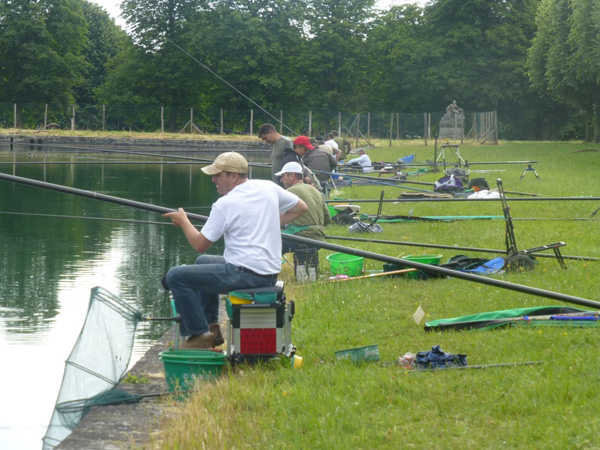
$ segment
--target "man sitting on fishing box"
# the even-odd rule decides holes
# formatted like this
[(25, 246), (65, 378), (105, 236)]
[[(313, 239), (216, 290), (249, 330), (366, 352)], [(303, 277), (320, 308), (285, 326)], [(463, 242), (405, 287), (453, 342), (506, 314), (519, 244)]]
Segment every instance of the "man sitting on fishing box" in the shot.
[(303, 183), (303, 168), (298, 162), (289, 162), (283, 166), (282, 170), (275, 175), (280, 176), (285, 188), (296, 195), (306, 203), (308, 207), (308, 211), (300, 217), (287, 225), (284, 230), (283, 244), (282, 253), (294, 252), (300, 249), (306, 249), (307, 245), (294, 242), (285, 239), (285, 234), (291, 234), (323, 241), (325, 238), (325, 232), (324, 227), (331, 223), (331, 216), (320, 192), (310, 184)]
[(219, 304), (219, 295), (238, 289), (274, 286), (281, 268), (281, 239), (280, 226), (289, 224), (306, 212), (308, 207), (299, 197), (285, 190), (273, 182), (264, 180), (251, 180), (247, 178), (248, 163), (240, 153), (228, 152), (218, 156), (212, 164), (201, 169), (205, 174), (212, 175), (212, 181), (223, 196), (214, 203), (207, 221), (200, 232), (193, 226), (182, 208), (177, 211), (164, 214), (177, 226), (181, 227), (190, 245), (200, 253), (207, 251), (219, 238), (224, 237), (225, 248), (223, 256), (203, 255), (198, 257), (195, 264), (175, 267), (169, 270), (165, 280), (172, 293), (176, 310), (181, 315), (180, 334), (188, 337), (181, 347), (189, 349), (206, 349), (224, 344), (218, 320)]

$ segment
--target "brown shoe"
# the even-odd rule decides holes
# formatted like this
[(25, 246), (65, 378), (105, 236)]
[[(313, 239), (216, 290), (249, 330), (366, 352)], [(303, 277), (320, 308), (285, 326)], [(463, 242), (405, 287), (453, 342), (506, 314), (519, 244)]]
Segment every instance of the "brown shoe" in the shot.
[(209, 349), (215, 346), (215, 336), (211, 333), (207, 335), (194, 335), (187, 338), (185, 342), (181, 345), (181, 349)]
[(209, 330), (214, 336), (214, 345), (217, 346), (224, 344), (224, 339), (222, 335), (219, 323), (211, 323), (213, 324), (209, 324)]

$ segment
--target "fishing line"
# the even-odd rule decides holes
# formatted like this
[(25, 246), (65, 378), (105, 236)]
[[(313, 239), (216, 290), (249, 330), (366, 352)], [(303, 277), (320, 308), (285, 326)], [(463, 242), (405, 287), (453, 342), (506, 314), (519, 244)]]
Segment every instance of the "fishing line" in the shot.
[[(132, 223), (148, 224), (157, 225), (173, 225), (172, 222), (164, 222), (148, 221), (129, 219), (104, 218), (100, 217), (82, 216), (59, 215), (49, 214), (36, 213), (14, 212), (0, 211), (0, 214), (8, 215), (29, 216), (44, 217), (55, 218), (78, 219), (90, 220), (107, 221), (117, 222)], [(201, 224), (200, 226), (195, 226), (198, 228), (202, 228)]]
[(285, 124), (267, 111), (261, 106), (219, 75), (185, 50), (167, 38), (164, 39), (174, 46), (194, 61), (198, 63), (202, 67), (227, 85), (239, 94), (256, 106), (262, 111), (275, 120), (294, 134), (299, 135), (296, 131), (292, 129)]
[[(406, 203), (433, 202), (498, 202), (502, 200), (499, 198), (457, 198), (453, 197), (443, 198), (427, 198), (417, 197), (413, 198), (405, 197), (407, 198), (402, 197), (395, 199), (387, 199), (382, 202)], [(507, 200), (513, 201), (599, 201), (600, 197), (508, 197)], [(380, 199), (337, 199), (333, 200), (325, 200), (326, 203), (339, 203), (343, 202), (362, 203), (378, 203)]]
[[(109, 153), (126, 154), (166, 158), (177, 159), (182, 159), (188, 161), (196, 161), (209, 164), (215, 161), (213, 159), (189, 157), (185, 156), (170, 155), (150, 152), (143, 152), (120, 150), (107, 149), (101, 147), (95, 148), (77, 147), (48, 144), (48, 146), (56, 148), (62, 148), (83, 150), (101, 153)], [(264, 163), (250, 163), (249, 161), (248, 165), (254, 167), (270, 168), (270, 164)]]

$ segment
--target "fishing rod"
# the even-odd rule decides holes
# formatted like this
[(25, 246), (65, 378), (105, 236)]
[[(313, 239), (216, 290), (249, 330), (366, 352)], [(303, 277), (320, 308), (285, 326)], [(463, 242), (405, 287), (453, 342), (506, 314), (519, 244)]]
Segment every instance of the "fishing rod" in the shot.
[(482, 162), (473, 162), (465, 161), (464, 167), (468, 167), (470, 165), (487, 165), (506, 164), (534, 164), (538, 162), (539, 161), (504, 161)]
[[(384, 179), (361, 175), (355, 175), (341, 172), (337, 172), (333, 174), (335, 174), (344, 176), (350, 178), (354, 178), (362, 180), (373, 181), (380, 181), (393, 182), (399, 184), (416, 184), (430, 186), (435, 186), (435, 183), (426, 182), (420, 181), (416, 181), (402, 180), (395, 178), (384, 178)], [(513, 191), (505, 191), (503, 192), (518, 195), (527, 195), (537, 197), (541, 194), (530, 193), (526, 193)], [(407, 189), (411, 189), (411, 188), (404, 186), (399, 186)], [(423, 192), (430, 192), (432, 191), (423, 190)], [(328, 173), (327, 171), (322, 173)]]
[[(56, 143), (38, 143), (16, 142), (11, 145), (16, 146), (28, 147), (31, 151), (33, 147), (38, 148), (42, 147), (68, 149), (71, 151), (64, 151), (61, 153), (81, 153), (75, 150), (95, 151), (99, 148), (95, 147), (89, 147), (69, 146)], [(209, 141), (204, 140), (200, 141), (194, 141), (188, 140), (185, 147), (175, 149), (176, 153), (215, 153), (214, 147), (209, 149), (197, 147), (199, 148), (190, 149), (189, 147), (197, 145), (201, 143), (205, 144)], [(236, 150), (241, 153), (249, 153), (271, 151), (267, 149), (239, 148)], [(151, 138), (144, 141), (144, 147), (152, 147), (153, 143)], [(123, 145), (130, 148), (132, 144), (124, 143), (114, 142), (114, 146), (117, 147)], [(154, 144), (154, 146), (162, 149), (168, 144), (159, 143), (161, 144)], [(239, 143), (241, 141), (218, 141), (223, 142)], [(30, 157), (38, 156), (34, 153), (29, 153)], [(100, 141), (107, 139), (105, 138), (95, 138)], [(173, 140), (170, 142), (183, 142), (179, 140)], [(49, 152), (44, 156), (50, 156)], [(162, 155), (166, 157), (168, 155)]]
[[(382, 200), (385, 202), (404, 203), (421, 202), (498, 202), (502, 200), (499, 198), (441, 198), (403, 198)], [(600, 201), (600, 197), (507, 197), (507, 200), (514, 201)], [(342, 202), (361, 203), (379, 203), (380, 199), (338, 199), (334, 200), (325, 200), (326, 203), (338, 203)]]
[(206, 162), (196, 161), (144, 161), (112, 160), (106, 161), (13, 161), (0, 161), (0, 164), (21, 165), (95, 165), (106, 165), (127, 164), (136, 165), (140, 164), (149, 165), (179, 165), (183, 164), (185, 165), (206, 164)]
[[(360, 238), (354, 238), (350, 237), (326, 235), (324, 239), (338, 240), (342, 240), (359, 242), (378, 243), (390, 245), (408, 246), (430, 248), (456, 250), (500, 254), (507, 254), (507, 250), (492, 249), (469, 247), (464, 247), (451, 245), (433, 244), (384, 240)], [(590, 261), (600, 261), (600, 258), (579, 256), (570, 256), (562, 255), (563, 259), (581, 260)], [(530, 256), (549, 258), (555, 258), (555, 254), (531, 253)]]
[[(487, 277), (403, 259), (329, 243), (295, 235), (285, 234), (286, 239), (313, 247), (359, 256), (368, 259), (405, 266), (428, 272), (519, 292), (585, 306), (600, 309), (600, 302), (570, 295), (518, 284)], [(71, 194), (159, 213), (163, 214), (177, 211), (173, 209), (98, 193), (40, 181), (6, 174), (0, 172), (0, 179), (27, 185)], [(190, 213), (186, 213), (189, 220), (196, 220), (203, 223), (209, 220), (207, 216)]]
[[(493, 165), (516, 164), (534, 164), (539, 161), (504, 161), (482, 162), (471, 162), (465, 161), (464, 166), (468, 167), (471, 165)], [(436, 167), (441, 164), (434, 162), (430, 161), (419, 164), (420, 163), (406, 163), (408, 164), (389, 163), (404, 167)], [(453, 166), (459, 167), (459, 164), (454, 163)], [(449, 166), (451, 164), (445, 164)]]
[[(377, 179), (372, 178), (368, 181), (372, 184), (388, 186), (396, 187), (423, 192), (431, 193), (431, 191), (407, 186), (399, 186), (397, 183), (393, 182), (378, 181)], [(328, 172), (319, 170), (314, 170), (314, 172), (322, 174), (326, 174), (330, 176), (335, 175), (343, 175), (341, 174), (332, 172)], [(369, 177), (361, 177), (348, 174), (343, 174), (344, 177), (349, 178), (354, 178), (364, 180), (365, 178), (369, 179)]]
[[(453, 222), (459, 220), (473, 220), (477, 219), (484, 220), (505, 219), (504, 216), (487, 215), (481, 216), (423, 216), (401, 215), (387, 215), (380, 218), (382, 220), (392, 221), (399, 219), (398, 221), (423, 221), (446, 222)], [(551, 218), (512, 218), (513, 221), (598, 221), (598, 219), (590, 218)], [(361, 214), (360, 219), (370, 218), (374, 218), (375, 216), (371, 214)]]
[(295, 131), (288, 126), (280, 120), (268, 112), (264, 108), (223, 78), (211, 69), (189, 53), (181, 47), (169, 39), (165, 37), (166, 41), (171, 44), (198, 64), (210, 73), (226, 84), (236, 92), (256, 106), (267, 115), (272, 118), (290, 131), (297, 136), (300, 134)]
[[(161, 157), (175, 159), (192, 161), (196, 161), (204, 163), (211, 163), (215, 160), (204, 158), (198, 158), (186, 156), (170, 155), (151, 152), (128, 151), (124, 150), (118, 150), (108, 149), (100, 147), (96, 148), (77, 147), (56, 145), (52, 145), (52, 147), (59, 148), (66, 148), (82, 150), (86, 150), (94, 152), (108, 153), (127, 154), (140, 156), (144, 156)], [(249, 166), (260, 167), (270, 167), (270, 164), (268, 165), (260, 163), (248, 163)]]
[(102, 221), (122, 222), (127, 223), (134, 223), (156, 225), (172, 225), (172, 222), (163, 221), (165, 222), (148, 221), (131, 219), (102, 218), (104, 217), (79, 216), (46, 214), (38, 213), (12, 212), (4, 211), (0, 211), (0, 214), (5, 215), (29, 216), (36, 217), (56, 218), (69, 219), (95, 220)]
[(555, 221), (598, 221), (598, 219), (590, 218), (514, 218), (513, 216), (512, 220), (515, 221), (546, 221), (550, 220)]
[[(438, 372), (452, 370), (464, 370), (479, 369), (498, 368), (502, 368), (522, 366), (530, 366), (535, 365), (544, 364), (544, 361), (528, 361), (526, 362), (502, 363), (490, 364), (459, 366), (442, 367), (421, 369), (417, 368), (405, 369), (407, 373)], [(397, 364), (396, 362), (392, 362), (393, 364)]]

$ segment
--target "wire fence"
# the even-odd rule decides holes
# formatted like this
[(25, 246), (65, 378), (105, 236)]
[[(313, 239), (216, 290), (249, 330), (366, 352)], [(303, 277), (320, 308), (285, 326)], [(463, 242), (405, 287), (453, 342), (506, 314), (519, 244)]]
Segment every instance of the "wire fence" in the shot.
[[(110, 105), (80, 104), (60, 107), (46, 104), (14, 104), (0, 103), (0, 128), (32, 129), (41, 130), (53, 129), (102, 131), (168, 132), (198, 134), (228, 134), (255, 135), (262, 124), (266, 122), (274, 124), (283, 135), (295, 135), (303, 134), (311, 136), (325, 135), (332, 130), (337, 130), (340, 135), (363, 142), (373, 138), (394, 140), (409, 139), (432, 139), (438, 136), (440, 131), (439, 122), (445, 113), (410, 113), (376, 112), (352, 113), (347, 112), (282, 110), (272, 111), (247, 109), (165, 107), (153, 105)], [(497, 143), (497, 117), (495, 112), (465, 112), (463, 126), (454, 139), (468, 138), (489, 143)]]

